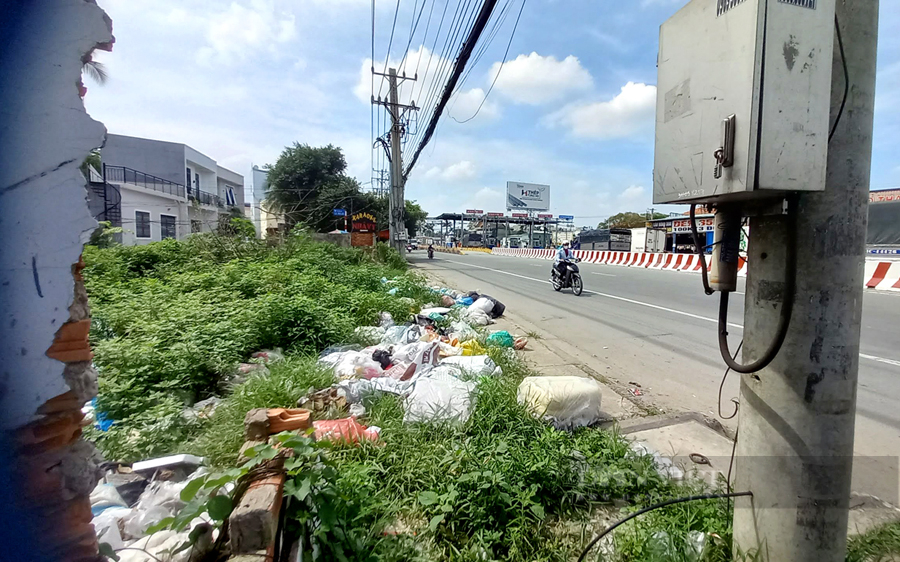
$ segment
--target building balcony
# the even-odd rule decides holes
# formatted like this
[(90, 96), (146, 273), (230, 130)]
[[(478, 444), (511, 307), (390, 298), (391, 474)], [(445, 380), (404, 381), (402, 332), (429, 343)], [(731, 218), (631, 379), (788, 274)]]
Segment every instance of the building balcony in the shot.
[(200, 190), (188, 188), (188, 195), (189, 199), (199, 202), (202, 205), (213, 206), (221, 208), (224, 208), (225, 204), (223, 199), (217, 195)]
[(134, 185), (181, 198), (185, 197), (186, 190), (184, 185), (180, 184), (155, 176), (129, 168), (121, 166), (111, 166), (103, 164), (103, 177), (104, 181), (109, 182)]

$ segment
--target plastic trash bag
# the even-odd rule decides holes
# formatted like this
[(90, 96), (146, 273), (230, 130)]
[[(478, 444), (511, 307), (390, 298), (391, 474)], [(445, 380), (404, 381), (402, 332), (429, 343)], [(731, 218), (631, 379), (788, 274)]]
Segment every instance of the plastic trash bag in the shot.
[(364, 352), (347, 352), (334, 367), (334, 375), (340, 379), (355, 378), (364, 378), (369, 379), (383, 376), (384, 372), (379, 363), (373, 360), (371, 356)]
[(438, 342), (440, 356), (445, 357), (449, 357), (460, 356), (463, 351), (462, 347), (452, 345), (448, 343)]
[(494, 305), (492, 309), (488, 311), (489, 315), (493, 318), (498, 318), (504, 315), (506, 306), (502, 303), (496, 299), (488, 295), (481, 295), (482, 299), (483, 298), (489, 299)]
[(533, 416), (547, 420), (558, 429), (572, 429), (593, 424), (600, 420), (601, 406), (601, 385), (596, 381), (587, 377), (569, 376), (537, 376), (526, 377), (518, 387), (517, 396), (518, 403), (524, 404)]
[(481, 326), (486, 326), (494, 322), (487, 313), (479, 309), (475, 309), (473, 310), (471, 306), (466, 314), (466, 318), (472, 325)]
[(90, 494), (91, 511), (93, 516), (97, 516), (107, 509), (116, 507), (127, 508), (127, 504), (114, 485), (105, 483), (101, 481)]
[(488, 337), (486, 342), (490, 345), (494, 345), (502, 347), (510, 348), (514, 347), (515, 340), (508, 331), (502, 330), (504, 331), (498, 331), (492, 332)]
[(494, 307), (494, 303), (490, 299), (482, 297), (477, 300), (473, 302), (473, 304), (469, 306), (469, 311), (478, 310), (482, 311), (486, 314), (490, 314)]
[(98, 537), (98, 542), (109, 544), (113, 550), (122, 548), (126, 545), (119, 529), (119, 521), (132, 513), (131, 508), (112, 507), (105, 510), (100, 514), (93, 517), (92, 522), (95, 532)]
[(461, 342), (463, 342), (476, 338), (478, 334), (468, 323), (461, 321), (456, 321), (450, 324), (451, 337), (457, 339)]
[(456, 304), (459, 304), (465, 306), (470, 306), (474, 303), (474, 299), (473, 299), (469, 297), (460, 297), (456, 299)]
[(382, 369), (387, 370), (390, 366), (392, 362), (392, 358), (389, 352), (385, 350), (381, 349), (376, 349), (373, 353), (372, 357), (374, 361), (378, 362), (382, 368)]
[(380, 342), (386, 332), (385, 328), (378, 326), (365, 326), (363, 327), (358, 327), (354, 330), (354, 334), (366, 342)]
[(394, 326), (394, 320), (392, 316), (389, 312), (381, 312), (379, 316), (380, 318), (379, 326), (385, 329), (389, 328)]
[(487, 350), (476, 340), (470, 340), (463, 343), (461, 347), (463, 348), (462, 356), (478, 356), (485, 355)]
[(428, 365), (433, 367), (438, 364), (439, 358), (439, 344), (436, 342), (417, 342), (396, 347), (392, 357), (394, 362), (405, 363), (413, 363), (420, 367)]
[(202, 473), (198, 471), (182, 482), (156, 481), (150, 483), (140, 497), (129, 516), (123, 519), (123, 528), (126, 535), (132, 538), (138, 538), (145, 535), (147, 528), (167, 517), (173, 516), (181, 510), (185, 504), (180, 498), (180, 493), (187, 483)]
[(421, 325), (413, 324), (406, 329), (400, 342), (397, 343), (408, 344), (418, 342), (422, 337), (425, 333), (425, 329)]
[(452, 365), (461, 369), (466, 372), (476, 376), (499, 376), (503, 372), (491, 358), (485, 355), (478, 355), (474, 356), (458, 356), (445, 358), (440, 364), (440, 366), (448, 365)]
[(394, 345), (402, 342), (407, 330), (406, 326), (399, 325), (394, 325), (387, 328), (381, 340), (381, 345)]
[(263, 350), (256, 352), (251, 355), (251, 358), (263, 364), (267, 364), (280, 362), (284, 360), (283, 350), (279, 347), (274, 350)]
[(465, 423), (471, 415), (473, 404), (472, 394), (476, 387), (475, 383), (462, 381), (451, 375), (441, 371), (417, 380), (413, 389), (407, 398), (405, 408), (404, 422), (408, 423), (436, 421)]
[(447, 314), (451, 311), (449, 307), (432, 307), (430, 308), (423, 308), (419, 314), (429, 317), (433, 314), (443, 315)]
[(368, 427), (357, 422), (353, 416), (348, 418), (332, 420), (321, 420), (313, 422), (315, 438), (318, 441), (326, 440), (335, 442), (352, 443), (357, 443), (362, 440), (377, 441), (379, 437), (380, 430), (377, 426)]
[(358, 351), (362, 348), (358, 345), (354, 344), (348, 344), (350, 345), (331, 346), (323, 350), (319, 355), (320, 359), (333, 354), (350, 351)]

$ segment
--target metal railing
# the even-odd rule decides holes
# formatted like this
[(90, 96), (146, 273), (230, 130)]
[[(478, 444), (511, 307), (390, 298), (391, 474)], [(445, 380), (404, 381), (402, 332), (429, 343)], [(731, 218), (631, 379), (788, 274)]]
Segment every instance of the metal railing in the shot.
[(189, 189), (188, 192), (188, 197), (192, 200), (197, 200), (200, 204), (220, 207), (224, 207), (224, 200), (219, 196), (201, 190)]
[(136, 185), (164, 193), (181, 197), (185, 197), (185, 186), (159, 177), (122, 166), (110, 166), (103, 163), (103, 177), (106, 182), (117, 182)]

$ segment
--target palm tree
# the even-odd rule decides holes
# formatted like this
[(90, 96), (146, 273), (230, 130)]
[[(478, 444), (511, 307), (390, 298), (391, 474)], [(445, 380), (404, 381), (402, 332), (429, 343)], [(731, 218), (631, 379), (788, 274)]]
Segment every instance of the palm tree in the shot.
[(108, 74), (105, 65), (91, 59), (90, 55), (87, 55), (87, 60), (83, 60), (83, 73), (89, 76), (99, 85), (105, 84), (108, 78)]

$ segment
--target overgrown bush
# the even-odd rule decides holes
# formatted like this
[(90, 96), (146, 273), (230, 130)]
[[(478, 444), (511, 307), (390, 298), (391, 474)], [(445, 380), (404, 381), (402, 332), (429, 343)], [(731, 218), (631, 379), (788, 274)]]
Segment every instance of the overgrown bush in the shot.
[(313, 242), (303, 231), (292, 233), (281, 246), (268, 247), (263, 241), (210, 234), (194, 235), (184, 241), (168, 240), (135, 247), (86, 248), (84, 276), (92, 308), (91, 340), (100, 377), (98, 409), (116, 422), (108, 432), (91, 433), (107, 456), (124, 461), (172, 450), (190, 430), (180, 413), (184, 406), (220, 392), (237, 365), (258, 350), (279, 347), (290, 353), (311, 353), (348, 339), (356, 326), (374, 324), (380, 312), (386, 311), (402, 320), (428, 296), (421, 282), (405, 271), (405, 262), (391, 249), (374, 252)]

